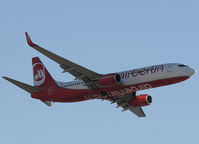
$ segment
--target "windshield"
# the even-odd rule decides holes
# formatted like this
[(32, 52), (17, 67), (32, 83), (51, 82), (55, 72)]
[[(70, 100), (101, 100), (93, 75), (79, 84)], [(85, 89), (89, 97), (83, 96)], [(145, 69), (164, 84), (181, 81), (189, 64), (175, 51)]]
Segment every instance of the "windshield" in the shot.
[(187, 65), (181, 64), (177, 66), (181, 67), (189, 67)]

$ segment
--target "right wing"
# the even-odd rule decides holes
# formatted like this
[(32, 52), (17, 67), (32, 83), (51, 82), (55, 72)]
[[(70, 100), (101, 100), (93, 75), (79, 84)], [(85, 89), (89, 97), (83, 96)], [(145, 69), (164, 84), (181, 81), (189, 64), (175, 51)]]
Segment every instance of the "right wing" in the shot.
[(85, 85), (91, 90), (95, 90), (99, 89), (99, 86), (97, 85), (97, 81), (102, 75), (92, 71), (79, 65), (72, 62), (51, 52), (43, 48), (38, 45), (34, 44), (31, 40), (27, 32), (26, 33), (26, 38), (29, 45), (30, 46), (41, 53), (59, 64), (62, 69), (63, 67), (64, 71), (62, 72), (68, 72), (75, 77), (77, 78), (75, 79), (80, 79), (84, 81)]
[(131, 106), (129, 109), (129, 110), (139, 117), (146, 117), (146, 116), (141, 107), (135, 107)]
[(130, 100), (136, 96), (136, 95), (135, 91), (134, 93), (129, 95), (125, 95), (121, 97), (117, 98), (110, 99), (108, 100), (112, 102), (110, 103), (117, 103), (117, 107), (115, 108), (121, 107), (123, 108), (122, 112), (128, 110), (129, 110), (139, 117), (146, 117), (146, 116), (141, 107), (134, 107), (130, 105)]

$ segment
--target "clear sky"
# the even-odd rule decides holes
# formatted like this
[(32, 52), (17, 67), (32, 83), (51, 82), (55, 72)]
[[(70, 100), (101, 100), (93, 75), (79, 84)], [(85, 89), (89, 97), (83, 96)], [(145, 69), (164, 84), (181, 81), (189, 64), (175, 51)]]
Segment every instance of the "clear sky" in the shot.
[[(33, 85), (31, 58), (35, 56), (39, 56), (51, 74), (56, 80), (67, 81), (73, 80), (73, 77), (66, 73), (62, 74), (62, 69), (56, 63), (32, 49), (26, 43), (24, 32), (27, 31), (34, 42), (61, 56), (99, 73), (105, 73), (121, 71), (155, 64), (159, 64), (173, 62), (183, 63), (198, 70), (199, 40), (199, 0), (193, 0), (106, 0), (73, 0), (69, 1), (65, 0), (47, 1), (35, 0), (33, 1), (21, 0), (14, 1), (10, 0), (2, 0), (0, 3), (0, 40), (1, 44), (0, 61), (1, 66), (0, 73), (1, 77), (5, 75), (29, 84)], [(116, 109), (114, 104), (105, 101), (93, 100), (77, 103), (56, 103), (50, 108), (39, 101), (31, 98), (29, 94), (1, 78), (0, 81), (0, 89), (1, 93), (0, 100), (0, 143), (5, 144), (17, 143), (22, 144), (48, 143), (49, 144), (60, 143), (81, 144), (88, 144), (92, 143), (99, 144), (105, 143), (118, 144), (142, 144), (146, 143), (153, 144), (185, 144), (189, 143), (194, 144), (199, 144), (199, 108), (198, 81), (199, 77), (197, 73), (187, 81), (174, 85), (138, 92), (138, 94), (144, 93), (151, 94), (154, 100), (152, 105), (144, 108), (145, 113), (147, 114), (147, 118), (137, 118), (135, 115), (128, 111), (122, 113), (120, 108)]]

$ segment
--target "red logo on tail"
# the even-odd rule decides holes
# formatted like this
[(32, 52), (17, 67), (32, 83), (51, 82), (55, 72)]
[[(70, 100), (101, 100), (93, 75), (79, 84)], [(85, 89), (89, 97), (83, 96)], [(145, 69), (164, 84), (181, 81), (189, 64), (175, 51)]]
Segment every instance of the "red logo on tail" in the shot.
[(38, 86), (44, 83), (45, 79), (45, 68), (42, 63), (35, 63), (33, 66), (33, 70), (34, 74), (33, 72), (34, 76), (34, 85), (37, 86)]

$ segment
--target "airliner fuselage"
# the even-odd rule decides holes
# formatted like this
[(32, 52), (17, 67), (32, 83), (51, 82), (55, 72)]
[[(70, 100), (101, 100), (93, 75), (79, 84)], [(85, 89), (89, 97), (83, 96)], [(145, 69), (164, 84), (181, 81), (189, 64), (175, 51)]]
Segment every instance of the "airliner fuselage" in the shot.
[[(55, 101), (66, 102), (74, 102), (91, 99), (105, 99), (110, 97), (113, 98), (118, 97), (132, 93), (138, 91), (167, 85), (174, 84), (180, 82), (181, 82), (187, 79), (195, 73), (195, 70), (183, 64), (174, 63), (170, 63), (168, 64), (164, 64), (151, 66), (122, 72), (118, 72), (121, 78), (121, 82), (120, 85), (114, 86), (116, 87), (106, 88), (106, 87), (96, 91), (90, 91), (87, 86), (86, 86), (82, 80), (77, 80), (70, 82), (60, 82), (56, 81), (57, 85), (60, 87), (56, 90), (60, 91), (60, 89), (59, 88), (63, 88), (63, 90), (60, 95), (55, 96), (57, 97)], [(66, 93), (65, 94), (64, 89), (66, 89)]]

